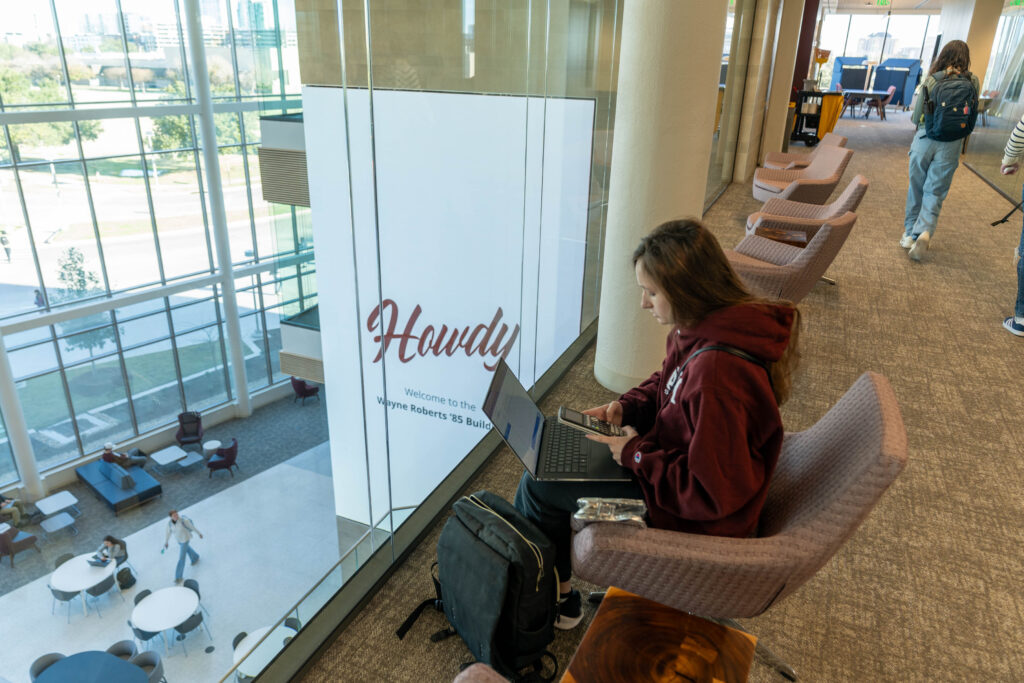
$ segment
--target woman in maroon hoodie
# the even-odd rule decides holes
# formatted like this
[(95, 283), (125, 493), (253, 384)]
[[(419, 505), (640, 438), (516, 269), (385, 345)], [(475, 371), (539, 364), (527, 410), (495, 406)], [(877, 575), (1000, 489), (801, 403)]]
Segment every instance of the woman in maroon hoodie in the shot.
[(580, 496), (645, 498), (651, 527), (740, 538), (754, 533), (781, 446), (784, 431), (778, 407), (787, 398), (797, 355), (798, 312), (790, 303), (760, 299), (749, 293), (734, 271), (714, 236), (695, 220), (683, 219), (662, 224), (643, 239), (633, 255), (642, 308), (650, 311), (659, 323), (671, 326), (663, 368), (617, 400), (584, 412), (623, 427), (624, 437), (589, 437), (607, 443), (615, 461), (632, 471), (635, 480), (624, 483), (539, 482), (524, 474), (515, 498), (516, 507), (541, 528), (556, 545), (556, 562), (562, 593), (556, 628), (573, 628), (583, 618), (580, 594), (568, 583), (571, 572), (569, 519)]

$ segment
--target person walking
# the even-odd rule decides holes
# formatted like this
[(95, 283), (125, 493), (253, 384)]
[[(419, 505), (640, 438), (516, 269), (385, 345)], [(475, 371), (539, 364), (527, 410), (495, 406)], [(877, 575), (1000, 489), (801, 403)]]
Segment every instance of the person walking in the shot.
[(191, 548), (190, 543), (193, 531), (202, 539), (203, 535), (195, 526), (191, 519), (180, 515), (176, 509), (169, 512), (170, 520), (167, 526), (164, 549), (168, 547), (172, 534), (179, 545), (179, 557), (176, 568), (175, 577), (175, 583), (182, 583), (186, 554), (190, 559), (191, 566), (197, 564), (200, 558), (199, 554)]
[[(1013, 314), (1003, 321), (1003, 327), (1013, 335), (1024, 337), (1024, 257), (1024, 228), (1022, 229), (1020, 240), (1014, 251), (1014, 263), (1017, 273), (1017, 295)], [(1024, 155), (1024, 115), (1011, 132), (1005, 148), (1001, 168), (1001, 172), (1006, 175), (1014, 175), (1019, 169), (1021, 160)], [(1022, 188), (1022, 202), (1024, 202), (1024, 188)]]
[[(970, 133), (977, 115), (978, 94), (980, 87), (977, 77), (970, 73), (970, 56), (967, 44), (959, 40), (953, 40), (943, 47), (918, 90), (911, 118), (917, 129), (909, 153), (909, 182), (905, 211), (904, 233), (899, 246), (909, 249), (908, 258), (920, 262), (927, 252), (943, 202), (948, 193), (955, 170), (958, 166), (963, 137)], [(969, 124), (960, 127), (957, 138), (933, 138), (926, 124), (926, 101), (937, 110), (935, 115), (950, 119), (950, 110), (942, 107), (945, 103), (945, 94), (962, 82), (973, 86), (973, 102), (962, 111), (955, 109), (952, 114), (961, 114), (969, 119)], [(943, 102), (936, 102), (939, 89)]]

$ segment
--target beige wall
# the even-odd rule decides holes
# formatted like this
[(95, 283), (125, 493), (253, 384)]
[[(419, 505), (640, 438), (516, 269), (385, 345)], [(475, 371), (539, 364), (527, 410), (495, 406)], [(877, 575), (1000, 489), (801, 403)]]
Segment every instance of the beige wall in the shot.
[(998, 23), (1003, 7), (1003, 0), (945, 0), (942, 9), (940, 23), (943, 45), (954, 39), (958, 39), (967, 42), (971, 55), (971, 71), (983, 82), (989, 61)]

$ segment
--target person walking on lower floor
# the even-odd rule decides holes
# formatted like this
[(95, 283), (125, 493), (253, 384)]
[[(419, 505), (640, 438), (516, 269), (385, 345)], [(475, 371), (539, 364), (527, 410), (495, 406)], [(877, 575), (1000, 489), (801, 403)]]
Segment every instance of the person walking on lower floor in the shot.
[[(970, 73), (970, 56), (967, 44), (959, 40), (952, 40), (942, 50), (919, 88), (911, 119), (917, 127), (909, 154), (909, 182), (905, 211), (904, 234), (899, 245), (909, 249), (909, 258), (920, 262), (928, 249), (943, 202), (948, 193), (954, 173), (959, 164), (959, 157), (963, 138), (969, 133), (977, 114), (977, 94), (980, 88), (977, 77)], [(958, 139), (935, 139), (929, 135), (925, 121), (927, 101), (934, 105), (936, 116), (949, 117), (949, 112), (943, 109), (946, 100), (936, 101), (937, 90), (948, 92), (957, 82), (968, 83), (974, 87), (973, 102), (965, 109), (971, 123), (964, 127), (965, 132)]]
[(191, 519), (179, 515), (177, 510), (169, 511), (170, 520), (167, 526), (164, 548), (167, 548), (172, 534), (179, 545), (179, 557), (176, 568), (175, 579), (178, 583), (182, 582), (186, 556), (187, 554), (193, 566), (201, 559), (199, 555), (190, 545), (193, 531), (202, 539), (203, 535), (195, 526)]
[[(1014, 263), (1017, 274), (1017, 295), (1013, 315), (1005, 319), (1003, 323), (1004, 328), (1015, 335), (1024, 337), (1024, 257), (1024, 228), (1022, 228), (1020, 240), (1014, 252)], [(1008, 175), (1014, 174), (1018, 171), (1024, 152), (1024, 115), (1011, 133), (1010, 137), (1005, 147), (1001, 168), (1002, 173)], [(1022, 202), (1024, 202), (1024, 190), (1022, 190)]]

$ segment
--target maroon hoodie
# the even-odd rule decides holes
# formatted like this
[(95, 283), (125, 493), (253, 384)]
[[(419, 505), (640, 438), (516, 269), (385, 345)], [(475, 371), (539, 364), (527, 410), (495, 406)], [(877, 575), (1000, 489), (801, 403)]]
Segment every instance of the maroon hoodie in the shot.
[(667, 339), (667, 356), (660, 371), (619, 399), (623, 409), (622, 425), (633, 425), (639, 433), (622, 450), (622, 464), (634, 472), (644, 492), (652, 527), (725, 536), (744, 537), (754, 533), (781, 447), (783, 432), (780, 414), (764, 368), (724, 351), (709, 351), (698, 354), (680, 374), (680, 368), (694, 350), (714, 344), (733, 346), (769, 363), (779, 360), (788, 343), (794, 312), (790, 307), (765, 304), (742, 304), (714, 312), (692, 329), (674, 329)]

